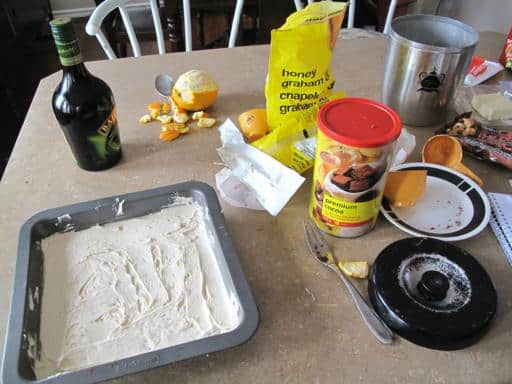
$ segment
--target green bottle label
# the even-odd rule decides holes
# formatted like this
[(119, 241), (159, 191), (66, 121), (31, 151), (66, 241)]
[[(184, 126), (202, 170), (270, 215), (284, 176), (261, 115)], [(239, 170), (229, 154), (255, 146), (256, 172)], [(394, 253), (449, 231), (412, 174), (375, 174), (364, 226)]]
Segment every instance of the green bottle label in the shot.
[(118, 156), (121, 150), (121, 146), (118, 128), (116, 109), (113, 109), (110, 115), (101, 125), (96, 132), (96, 134), (88, 136), (87, 139), (98, 159), (105, 160)]
[(63, 66), (71, 66), (79, 64), (83, 62), (82, 56), (80, 50), (74, 29), (70, 18), (64, 17), (55, 19), (50, 22), (52, 33), (54, 38), (60, 61)]
[(63, 44), (56, 43), (57, 49), (61, 64), (64, 66), (71, 66), (79, 64), (83, 62), (80, 50), (76, 39), (74, 42)]

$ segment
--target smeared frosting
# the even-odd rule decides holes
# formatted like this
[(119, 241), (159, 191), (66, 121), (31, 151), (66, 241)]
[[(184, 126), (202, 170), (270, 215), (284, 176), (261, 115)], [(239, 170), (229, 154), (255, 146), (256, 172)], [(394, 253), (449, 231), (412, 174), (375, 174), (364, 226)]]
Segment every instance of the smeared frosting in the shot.
[(232, 330), (240, 323), (237, 308), (238, 302), (229, 296), (222, 279), (206, 228), (201, 208), (193, 204), (182, 204), (142, 217), (94, 227), (78, 232), (58, 233), (42, 240), (44, 259), (44, 286), (42, 292), (41, 328), (41, 360), (36, 360), (34, 368), (37, 377), (42, 378), (65, 371), (72, 371), (171, 346)]

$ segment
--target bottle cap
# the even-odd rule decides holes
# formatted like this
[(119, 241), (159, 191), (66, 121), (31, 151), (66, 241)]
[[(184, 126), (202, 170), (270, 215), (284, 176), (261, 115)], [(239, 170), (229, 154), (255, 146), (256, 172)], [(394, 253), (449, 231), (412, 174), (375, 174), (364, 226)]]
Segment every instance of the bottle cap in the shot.
[(61, 17), (50, 21), (51, 30), (54, 38), (61, 63), (64, 66), (72, 66), (83, 62), (75, 32), (71, 19), (68, 17)]
[(72, 42), (76, 40), (76, 36), (73, 25), (69, 17), (60, 17), (50, 21), (50, 25), (53, 36), (57, 43), (68, 43)]

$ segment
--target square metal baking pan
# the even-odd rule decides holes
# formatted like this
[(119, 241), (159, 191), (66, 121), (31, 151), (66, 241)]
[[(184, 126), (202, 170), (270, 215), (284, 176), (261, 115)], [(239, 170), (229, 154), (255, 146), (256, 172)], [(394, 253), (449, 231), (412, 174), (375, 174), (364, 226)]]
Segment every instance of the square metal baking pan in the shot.
[[(2, 370), (3, 383), (72, 383), (77, 384), (92, 383), (122, 376), (235, 346), (247, 341), (256, 330), (259, 320), (257, 308), (226, 227), (225, 221), (215, 191), (205, 183), (192, 181), (184, 183), (51, 209), (36, 214), (23, 225), (20, 232), (11, 306), (7, 331)], [(39, 336), (41, 300), (35, 302), (29, 299), (29, 294), (39, 287), (40, 298), (44, 295), (44, 283), (43, 279), (44, 259), (40, 244), (42, 239), (54, 233), (72, 230), (81, 230), (95, 225), (116, 222), (153, 213), (169, 206), (174, 200), (176, 196), (192, 198), (199, 205), (207, 208), (205, 223), (208, 231), (216, 237), (213, 249), (221, 275), (229, 295), (238, 298), (240, 324), (234, 330), (221, 334), (99, 365), (37, 380), (33, 371), (33, 362), (29, 352), (29, 335), (34, 335), (36, 352), (40, 350)]]

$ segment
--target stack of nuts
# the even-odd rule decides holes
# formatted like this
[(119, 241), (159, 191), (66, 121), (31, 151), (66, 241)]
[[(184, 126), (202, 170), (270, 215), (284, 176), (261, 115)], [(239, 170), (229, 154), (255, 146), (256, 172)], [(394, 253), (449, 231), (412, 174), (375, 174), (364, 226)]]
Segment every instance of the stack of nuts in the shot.
[[(144, 115), (139, 119), (139, 123), (144, 124), (155, 121), (159, 121), (162, 125), (160, 135), (160, 139), (165, 142), (171, 141), (179, 137), (180, 135), (188, 133), (190, 129), (188, 125), (190, 122), (189, 116), (185, 110), (181, 109), (174, 104), (172, 105), (166, 102), (161, 103), (155, 102), (147, 106), (149, 113)], [(197, 111), (192, 113), (192, 121), (197, 121), (197, 127), (202, 128), (212, 128), (216, 123), (216, 119), (208, 117), (207, 111)]]

